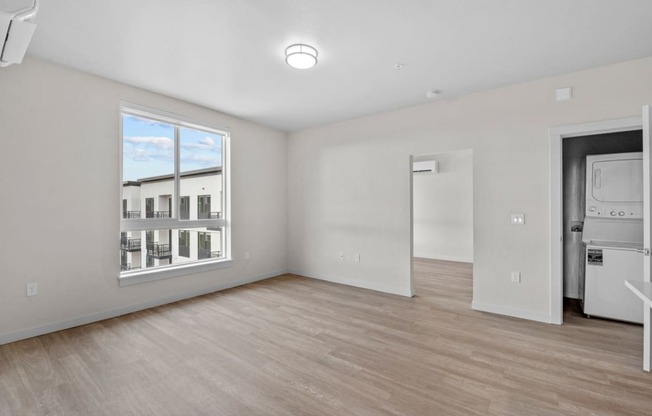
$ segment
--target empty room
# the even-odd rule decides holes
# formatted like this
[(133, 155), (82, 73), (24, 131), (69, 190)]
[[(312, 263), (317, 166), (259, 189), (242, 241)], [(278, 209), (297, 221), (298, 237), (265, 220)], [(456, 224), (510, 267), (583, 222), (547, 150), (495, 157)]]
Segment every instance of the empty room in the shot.
[(298, 415), (509, 416), (570, 415), (643, 416), (652, 414), (652, 173), (650, 169), (652, 113), (652, 2), (645, 0), (359, 0), (355, 1), (279, 0), (0, 0), (0, 416), (47, 415)]

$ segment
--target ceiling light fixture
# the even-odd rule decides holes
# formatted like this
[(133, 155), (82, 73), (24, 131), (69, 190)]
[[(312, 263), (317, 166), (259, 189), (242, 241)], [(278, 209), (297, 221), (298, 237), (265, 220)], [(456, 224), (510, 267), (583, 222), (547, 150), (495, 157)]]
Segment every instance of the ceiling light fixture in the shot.
[(298, 69), (308, 69), (314, 67), (317, 63), (318, 52), (314, 47), (304, 44), (294, 44), (289, 46), (285, 49), (286, 63), (292, 67)]

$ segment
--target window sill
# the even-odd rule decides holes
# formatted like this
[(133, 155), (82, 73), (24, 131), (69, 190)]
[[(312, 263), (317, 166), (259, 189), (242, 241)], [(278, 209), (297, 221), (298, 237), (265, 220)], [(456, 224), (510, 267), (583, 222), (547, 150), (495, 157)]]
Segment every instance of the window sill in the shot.
[(191, 264), (186, 264), (174, 265), (161, 268), (145, 270), (122, 272), (119, 277), (119, 286), (127, 286), (177, 277), (230, 267), (232, 266), (232, 259), (221, 259), (217, 260), (211, 260), (203, 261)]

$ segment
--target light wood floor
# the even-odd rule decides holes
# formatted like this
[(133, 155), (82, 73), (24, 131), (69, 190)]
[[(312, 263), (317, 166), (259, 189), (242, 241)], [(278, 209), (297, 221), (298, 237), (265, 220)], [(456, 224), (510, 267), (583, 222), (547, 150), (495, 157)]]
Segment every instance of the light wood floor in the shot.
[(554, 326), (471, 311), (471, 266), (460, 263), (420, 260), (415, 261), (417, 297), (410, 299), (288, 275), (230, 290), (0, 347), (0, 415), (361, 415), (619, 415), (652, 415), (652, 375), (641, 371), (642, 329), (638, 326), (584, 318), (571, 309), (565, 313), (565, 326)]

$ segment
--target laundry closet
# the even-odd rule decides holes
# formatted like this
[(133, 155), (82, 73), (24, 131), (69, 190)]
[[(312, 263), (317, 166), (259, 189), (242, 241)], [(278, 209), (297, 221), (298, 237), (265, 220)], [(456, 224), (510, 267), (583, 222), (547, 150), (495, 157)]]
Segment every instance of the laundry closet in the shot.
[(564, 298), (579, 299), (584, 315), (634, 323), (642, 323), (643, 309), (640, 301), (624, 285), (624, 280), (643, 280), (643, 186), (642, 131), (633, 131), (568, 138), (563, 141), (563, 258)]

